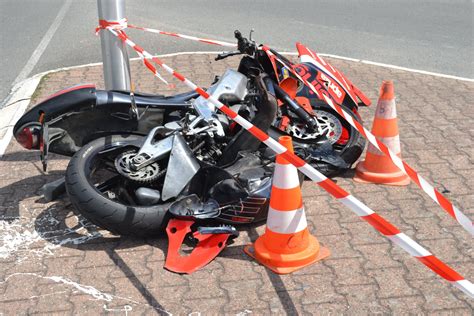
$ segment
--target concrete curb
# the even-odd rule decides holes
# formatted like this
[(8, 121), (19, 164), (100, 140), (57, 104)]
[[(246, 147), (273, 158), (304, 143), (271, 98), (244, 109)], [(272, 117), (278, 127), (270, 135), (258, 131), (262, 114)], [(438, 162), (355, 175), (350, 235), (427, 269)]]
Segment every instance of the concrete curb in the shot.
[[(0, 109), (0, 158), (2, 157), (13, 135), (13, 127), (17, 120), (21, 117), (28, 107), (30, 100), (37, 88), (42, 78), (46, 75), (62, 71), (87, 67), (103, 65), (101, 62), (58, 68), (37, 74), (14, 85), (11, 91), (5, 100), (5, 106)], [(474, 79), (449, 75), (408, 68), (394, 65), (381, 63), (365, 60), (356, 59), (332, 54), (320, 54), (321, 56), (356, 62), (371, 65), (421, 74), (426, 75), (450, 79), (470, 82), (474, 82)], [(159, 57), (169, 57), (183, 55), (217, 54), (220, 51), (199, 51), (197, 52), (181, 52), (158, 55), (155, 56)], [(298, 53), (292, 52), (282, 52), (283, 55), (295, 56)], [(138, 60), (141, 58), (137, 57), (129, 60)]]
[(39, 74), (22, 81), (16, 84), (7, 98), (7, 105), (0, 110), (0, 158), (2, 157), (13, 135), (13, 127), (23, 114), (29, 105), (31, 97), (35, 91), (44, 74)]

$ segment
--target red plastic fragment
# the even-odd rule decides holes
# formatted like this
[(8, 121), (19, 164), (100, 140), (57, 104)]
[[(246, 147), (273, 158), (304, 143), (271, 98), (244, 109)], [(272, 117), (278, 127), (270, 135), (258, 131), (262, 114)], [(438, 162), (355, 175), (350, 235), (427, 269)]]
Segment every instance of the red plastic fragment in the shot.
[(171, 219), (168, 224), (166, 230), (169, 242), (167, 255), (164, 268), (173, 272), (190, 274), (198, 270), (206, 265), (210, 262), (223, 250), (230, 235), (231, 234), (209, 234), (203, 235), (196, 231), (193, 233), (193, 237), (199, 241), (197, 245), (189, 255), (185, 256), (180, 256), (179, 251), (186, 235), (191, 232), (191, 227), (195, 222), (191, 220), (187, 220)]

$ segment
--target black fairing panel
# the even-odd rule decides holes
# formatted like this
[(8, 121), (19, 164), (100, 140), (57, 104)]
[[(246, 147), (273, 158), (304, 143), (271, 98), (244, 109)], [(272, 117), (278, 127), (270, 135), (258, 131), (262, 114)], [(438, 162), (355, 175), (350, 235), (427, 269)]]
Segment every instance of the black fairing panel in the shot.
[[(14, 127), (14, 136), (26, 126), (39, 125), (38, 121), (41, 113), (45, 113), (45, 121), (48, 127), (50, 139), (49, 151), (61, 155), (71, 156), (85, 144), (92, 140), (105, 135), (127, 133), (141, 134), (145, 135), (152, 127), (162, 124), (165, 110), (158, 108), (148, 108), (145, 115), (141, 118), (140, 122), (128, 119), (130, 105), (126, 102), (109, 103), (98, 105), (97, 94), (104, 91), (98, 91), (92, 86), (84, 86), (84, 88), (71, 88), (58, 93), (36, 105), (21, 117)], [(139, 113), (145, 110), (141, 107)]]
[(21, 127), (30, 122), (38, 122), (41, 113), (45, 113), (46, 117), (48, 121), (60, 116), (66, 113), (84, 110), (86, 108), (93, 108), (96, 104), (96, 87), (89, 85), (82, 88), (77, 88), (75, 87), (61, 91), (45, 100), (37, 104), (23, 115), (15, 125), (14, 128), (14, 134), (16, 134)]

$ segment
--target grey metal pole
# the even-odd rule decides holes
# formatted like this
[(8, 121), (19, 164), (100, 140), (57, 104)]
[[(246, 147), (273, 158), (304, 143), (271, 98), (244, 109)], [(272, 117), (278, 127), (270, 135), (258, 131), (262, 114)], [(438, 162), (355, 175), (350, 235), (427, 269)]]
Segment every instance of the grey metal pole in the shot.
[[(108, 90), (130, 90), (130, 69), (127, 48), (125, 43), (108, 31), (102, 30), (100, 33), (105, 87)], [(125, 18), (125, 0), (97, 0), (99, 19), (110, 21), (118, 21)]]

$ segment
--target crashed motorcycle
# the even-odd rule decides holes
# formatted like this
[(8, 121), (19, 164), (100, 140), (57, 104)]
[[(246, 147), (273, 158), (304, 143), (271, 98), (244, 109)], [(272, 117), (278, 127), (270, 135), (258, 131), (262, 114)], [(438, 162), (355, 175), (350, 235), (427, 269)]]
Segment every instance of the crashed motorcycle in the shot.
[[(208, 225), (214, 221), (229, 223), (248, 223), (266, 218), (274, 155), (261, 146), (260, 142), (245, 130), (234, 128), (225, 115), (219, 114), (209, 106), (204, 98), (200, 97), (192, 101), (192, 109), (181, 118), (153, 128), (146, 137), (130, 134), (111, 135), (99, 138), (85, 145), (72, 157), (66, 172), (66, 187), (71, 202), (84, 216), (99, 226), (117, 234), (151, 235), (161, 232), (169, 216), (206, 219)], [(267, 131), (275, 119), (277, 108), (276, 98), (270, 93), (272, 86), (265, 73), (248, 76), (229, 68), (218, 81), (208, 89), (209, 93), (222, 100), (261, 129)]]
[[(301, 56), (301, 63), (294, 64), (273, 50), (269, 50), (273, 56), (258, 47), (255, 42), (244, 38), (237, 32), (239, 47), (236, 51), (219, 54), (215, 60), (219, 60), (235, 55), (244, 54), (238, 72), (264, 71), (273, 82), (278, 99), (278, 111), (270, 130), (274, 134), (286, 134), (314, 149), (319, 147), (319, 153), (314, 152), (310, 162), (323, 173), (330, 176), (348, 169), (360, 156), (365, 144), (364, 139), (336, 112), (308, 88), (295, 79), (286, 66), (276, 61), (274, 55), (295, 69), (301, 77), (319, 87), (352, 115), (355, 120), (360, 121), (358, 110), (360, 105), (369, 105), (370, 101), (358, 88), (333, 66), (315, 56), (318, 64), (305, 60), (306, 47), (298, 43), (297, 48)], [(191, 103), (199, 96), (195, 91), (171, 96), (153, 95), (128, 91), (113, 91), (97, 90), (94, 85), (79, 85), (58, 92), (39, 103), (22, 116), (14, 127), (14, 138), (26, 149), (39, 150), (44, 169), (46, 170), (49, 153), (71, 156), (87, 143), (103, 136), (125, 133), (145, 136), (152, 128), (180, 118), (191, 108)], [(320, 139), (326, 139), (331, 146), (320, 147)]]
[[(99, 138), (83, 146), (72, 158), (66, 171), (66, 186), (71, 202), (86, 217), (99, 226), (117, 234), (151, 235), (161, 232), (168, 218), (182, 216), (206, 220), (206, 226), (218, 222), (237, 224), (256, 222), (266, 217), (271, 186), (271, 178), (274, 155), (247, 131), (234, 124), (203, 97), (190, 100), (188, 110), (170, 109), (165, 124), (156, 126), (145, 136), (124, 132)], [(353, 141), (363, 147), (356, 132), (343, 136), (342, 130), (334, 131), (335, 120), (342, 126), (342, 122), (321, 103), (315, 111), (307, 109), (294, 100), (291, 77), (280, 78), (271, 64), (266, 64), (269, 60), (268, 55), (252, 41), (245, 38), (236, 30), (239, 51), (218, 54), (217, 60), (238, 54), (245, 54), (237, 70), (229, 69), (206, 91), (212, 96), (228, 105), (235, 111), (274, 138), (288, 134), (293, 135), (295, 152), (314, 165), (337, 165), (342, 156), (337, 154), (335, 149), (342, 138), (346, 143)], [(132, 102), (129, 112), (138, 107)], [(135, 118), (140, 121), (142, 114), (138, 113)], [(311, 137), (307, 137), (307, 132), (313, 133)], [(330, 158), (334, 163), (326, 163)]]
[[(196, 211), (204, 201), (216, 201), (219, 211), (218, 220), (230, 223), (247, 223), (265, 218), (269, 192), (272, 157), (257, 140), (223, 115), (217, 113), (214, 107), (194, 91), (169, 97), (136, 93), (128, 91), (99, 91), (92, 85), (83, 85), (61, 91), (33, 107), (14, 126), (14, 136), (27, 149), (39, 149), (45, 170), (50, 152), (69, 156), (73, 155), (67, 171), (69, 195), (75, 206), (88, 218), (100, 226), (117, 233), (146, 235), (160, 231), (173, 204), (185, 196), (196, 195), (192, 200)], [(348, 168), (360, 157), (364, 147), (364, 139), (337, 113), (289, 72), (287, 67), (292, 67), (306, 80), (314, 82), (359, 121), (358, 106), (371, 103), (348, 79), (328, 63), (316, 64), (303, 59), (308, 48), (297, 44), (301, 59), (301, 64), (294, 64), (273, 50), (265, 50), (235, 31), (239, 50), (218, 54), (216, 61), (235, 55), (243, 55), (237, 70), (229, 69), (208, 88), (208, 92), (275, 138), (285, 134), (293, 137), (296, 152), (327, 176)], [(218, 183), (226, 185), (213, 187)]]

